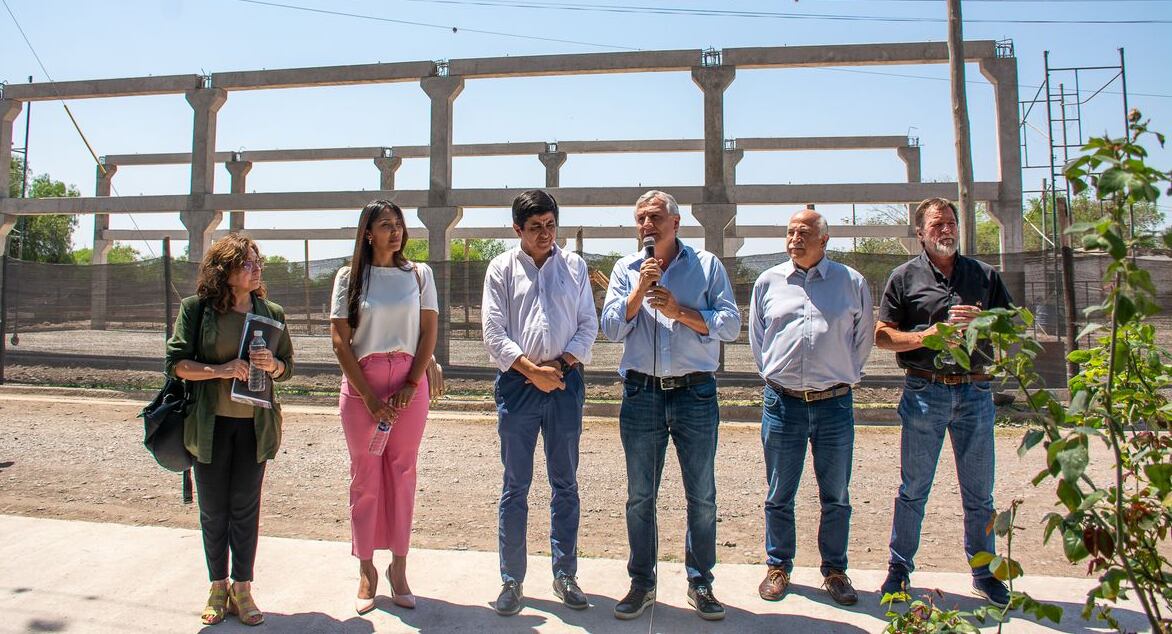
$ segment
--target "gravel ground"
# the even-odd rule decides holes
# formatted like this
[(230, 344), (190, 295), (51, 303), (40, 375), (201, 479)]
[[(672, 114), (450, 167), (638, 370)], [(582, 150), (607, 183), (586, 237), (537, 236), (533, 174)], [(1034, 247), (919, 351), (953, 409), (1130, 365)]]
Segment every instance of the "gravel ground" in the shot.
[[(118, 394), (80, 398), (61, 391), (30, 395), (0, 387), (0, 513), (193, 528), (199, 523), (196, 508), (179, 503), (179, 476), (159, 470), (141, 446), (140, 402), (121, 400)], [(434, 412), (421, 448), (413, 544), (426, 548), (495, 550), (496, 518), (501, 472), (494, 416)], [(348, 462), (338, 419), (332, 407), (286, 406), (284, 447), (267, 469), (261, 529), (267, 535), (348, 541)], [(762, 501), (765, 491), (759, 432), (755, 425), (723, 424), (717, 458), (719, 561), (744, 563), (763, 560)], [(622, 558), (627, 555), (624, 519), (625, 469), (614, 419), (588, 419), (584, 426), (579, 477), (582, 508), (580, 548), (583, 555)], [(851, 564), (856, 568), (883, 569), (892, 504), (898, 481), (899, 428), (860, 427), (857, 431), (852, 486)], [(1014, 453), (1022, 432), (1018, 429), (997, 430), (999, 466), (996, 499), (1003, 508), (1015, 496), (1026, 500), (1017, 524), (1022, 527), (1015, 552), (1028, 574), (1081, 575), (1082, 571), (1065, 563), (1059, 545), (1041, 546), (1041, 516), (1054, 508), (1052, 485), (1034, 488), (1028, 482), (1041, 467), (1044, 456), (1035, 450), (1023, 460)], [(960, 501), (951, 451), (941, 456), (935, 491), (928, 507), (918, 565), (930, 570), (963, 570)], [(684, 501), (677, 463), (670, 450), (659, 501), (661, 558), (678, 561), (683, 555)], [(817, 494), (808, 457), (798, 500), (798, 566), (816, 566)], [(531, 503), (529, 544), (532, 552), (548, 552), (548, 491), (541, 455), (538, 451)], [(1101, 475), (1108, 453), (1095, 446), (1091, 475)]]

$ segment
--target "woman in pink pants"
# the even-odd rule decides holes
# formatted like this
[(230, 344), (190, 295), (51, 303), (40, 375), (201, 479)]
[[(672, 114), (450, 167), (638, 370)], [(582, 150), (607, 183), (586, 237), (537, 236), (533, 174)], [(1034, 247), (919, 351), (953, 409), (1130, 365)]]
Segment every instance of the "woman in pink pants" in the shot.
[[(432, 271), (426, 265), (409, 262), (401, 253), (408, 237), (401, 209), (390, 201), (376, 200), (365, 206), (359, 219), (352, 264), (339, 270), (335, 280), (330, 324), (333, 347), (344, 375), (340, 395), (340, 413), (351, 461), (350, 505), (353, 555), (359, 559), (359, 584), (355, 608), (360, 615), (373, 610), (378, 578), (372, 555), (378, 548), (391, 550), (394, 557), (387, 571), (394, 604), (410, 609), (416, 606), (406, 576), (416, 482), (416, 460), (429, 408), (426, 370), (436, 343), (438, 307)], [(371, 441), (380, 420), (393, 422), (381, 456), (371, 452)]]

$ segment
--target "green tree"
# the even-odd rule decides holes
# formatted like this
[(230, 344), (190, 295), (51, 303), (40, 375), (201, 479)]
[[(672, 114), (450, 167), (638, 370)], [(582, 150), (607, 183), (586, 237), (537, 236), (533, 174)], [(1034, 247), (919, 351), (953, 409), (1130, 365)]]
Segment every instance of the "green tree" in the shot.
[[(1157, 241), (1153, 236), (1164, 225), (1165, 215), (1155, 204), (1147, 201), (1140, 201), (1130, 205), (1122, 214), (1125, 235), (1130, 235), (1131, 228), (1130, 223), (1131, 211), (1134, 209), (1137, 246), (1152, 248), (1157, 246)], [(1027, 201), (1024, 217), (1026, 223), (1024, 235), (1024, 251), (1037, 251), (1052, 247), (1053, 233), (1051, 212), (1048, 200), (1046, 203), (1047, 219), (1043, 221), (1043, 200), (1036, 198)], [(1073, 197), (1071, 202), (1073, 223), (1097, 222), (1100, 218), (1113, 214), (1113, 202), (1109, 200), (1095, 200), (1085, 191)], [(1043, 244), (1042, 232), (1046, 233), (1046, 242)]]
[[(22, 216), (15, 227), (9, 253), (24, 260), (54, 263), (73, 263), (72, 235), (78, 221), (75, 215), (38, 215), (34, 216)], [(56, 197), (79, 197), (79, 192), (75, 186), (54, 180), (46, 173), (33, 177), (28, 185), (27, 196), (33, 198)], [(11, 179), (9, 193), (10, 197), (19, 197), (24, 166), (22, 158), (13, 157), (10, 166)]]
[[(503, 240), (493, 239), (469, 239), (468, 244), (468, 257), (465, 258), (465, 240), (451, 240), (451, 261), (457, 261), (469, 260), (474, 261), (488, 261), (507, 250), (508, 246)], [(427, 241), (422, 239), (409, 239), (404, 249), (404, 256), (408, 259), (414, 261), (429, 261), (429, 250)]]
[[(107, 256), (107, 263), (112, 264), (122, 264), (135, 262), (142, 259), (141, 253), (136, 249), (128, 245), (120, 244), (115, 244), (110, 250)], [(90, 264), (92, 260), (92, 248), (86, 247), (72, 251), (73, 264)]]
[[(982, 254), (1000, 253), (1000, 229), (998, 224), (987, 212), (985, 205), (977, 204), (977, 253)], [(871, 208), (860, 224), (883, 225), (901, 225), (908, 224), (906, 207), (898, 205), (887, 205), (887, 206)], [(861, 253), (895, 255), (907, 255), (898, 239), (890, 238), (863, 238), (858, 241), (856, 251)]]

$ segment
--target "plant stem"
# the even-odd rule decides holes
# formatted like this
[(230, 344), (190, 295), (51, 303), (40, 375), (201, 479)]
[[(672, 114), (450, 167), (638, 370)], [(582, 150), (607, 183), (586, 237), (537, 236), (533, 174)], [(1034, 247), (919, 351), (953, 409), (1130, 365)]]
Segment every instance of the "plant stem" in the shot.
[(1110, 440), (1115, 460), (1115, 507), (1116, 550), (1123, 565), (1126, 574), (1139, 599), (1154, 632), (1161, 632), (1161, 626), (1147, 600), (1145, 593), (1139, 584), (1127, 553), (1127, 537), (1123, 520), (1123, 489), (1124, 485), (1121, 444), (1122, 428), (1116, 419), (1112, 409), (1113, 391), (1113, 383), (1115, 376), (1115, 356), (1117, 352), (1117, 340), (1119, 327), (1118, 316), (1120, 289), (1123, 283), (1122, 273), (1116, 273), (1112, 300), (1111, 331), (1108, 359), (1108, 373), (1105, 390), (1104, 404)]

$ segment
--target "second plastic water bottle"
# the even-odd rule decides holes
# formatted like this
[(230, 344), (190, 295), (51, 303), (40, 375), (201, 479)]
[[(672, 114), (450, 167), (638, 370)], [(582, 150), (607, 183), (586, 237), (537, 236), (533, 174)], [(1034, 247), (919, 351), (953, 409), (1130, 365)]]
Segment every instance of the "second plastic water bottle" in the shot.
[(386, 420), (380, 420), (377, 425), (372, 435), (368, 449), (370, 454), (380, 456), (384, 453), (391, 428), (391, 422)]
[[(267, 385), (267, 373), (250, 362), (249, 368), (248, 385), (248, 390), (252, 392), (260, 392), (265, 390)], [(266, 349), (267, 345), (261, 330), (255, 330), (248, 347), (249, 353)]]

